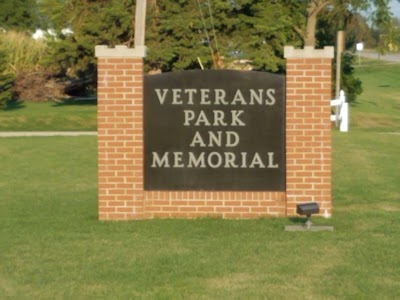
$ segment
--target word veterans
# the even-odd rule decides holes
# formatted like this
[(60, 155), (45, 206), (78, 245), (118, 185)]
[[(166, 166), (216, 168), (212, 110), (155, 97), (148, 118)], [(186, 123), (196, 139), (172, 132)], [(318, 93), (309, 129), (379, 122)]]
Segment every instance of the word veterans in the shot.
[(192, 105), (274, 105), (276, 101), (275, 94), (276, 94), (276, 90), (272, 88), (268, 89), (251, 89), (244, 91), (237, 89), (234, 93), (232, 97), (228, 97), (226, 90), (218, 88), (219, 89), (178, 89), (175, 88), (171, 89), (154, 89), (159, 102), (163, 106), (166, 102), (166, 98), (170, 99), (170, 104), (175, 105), (185, 105), (183, 104)]

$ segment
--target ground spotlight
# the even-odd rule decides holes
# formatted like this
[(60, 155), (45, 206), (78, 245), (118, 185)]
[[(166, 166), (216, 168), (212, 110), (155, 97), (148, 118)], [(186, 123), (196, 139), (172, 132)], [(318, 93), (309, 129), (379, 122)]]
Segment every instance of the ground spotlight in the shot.
[(321, 225), (315, 226), (311, 221), (311, 216), (314, 214), (318, 214), (320, 210), (319, 207), (318, 203), (314, 202), (309, 202), (307, 203), (297, 204), (296, 209), (297, 214), (301, 215), (302, 216), (306, 216), (307, 218), (305, 223), (301, 225), (289, 225), (285, 226), (285, 230), (288, 231), (333, 231), (333, 227), (331, 226), (319, 226)]

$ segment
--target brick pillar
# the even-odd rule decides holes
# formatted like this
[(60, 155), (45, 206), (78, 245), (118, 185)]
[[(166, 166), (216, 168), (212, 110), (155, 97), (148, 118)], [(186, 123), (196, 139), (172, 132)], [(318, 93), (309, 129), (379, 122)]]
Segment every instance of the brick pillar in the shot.
[(291, 216), (296, 215), (296, 204), (313, 201), (317, 202), (320, 206), (321, 214), (327, 216), (331, 215), (331, 126), (330, 119), (331, 109), (330, 105), (332, 84), (332, 59), (334, 55), (333, 47), (326, 47), (318, 51), (312, 47), (305, 47), (305, 49), (295, 49), (291, 47), (285, 47), (284, 52), (287, 66), (286, 89), (286, 180), (286, 196), (287, 204), (286, 215)]
[(143, 214), (143, 60), (145, 49), (130, 49), (125, 46), (118, 46), (111, 48), (104, 46), (96, 46), (95, 54), (98, 59), (98, 114), (97, 118), (98, 124), (98, 216), (100, 220), (122, 220), (142, 218)]

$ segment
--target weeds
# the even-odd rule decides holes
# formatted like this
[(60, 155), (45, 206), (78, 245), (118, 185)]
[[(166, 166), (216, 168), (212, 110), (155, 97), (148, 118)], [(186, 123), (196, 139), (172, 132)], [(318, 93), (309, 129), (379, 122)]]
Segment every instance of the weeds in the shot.
[(17, 75), (21, 72), (30, 72), (39, 70), (42, 65), (47, 50), (47, 46), (45, 42), (41, 40), (35, 40), (26, 34), (21, 32), (9, 31), (0, 35), (0, 46), (6, 53), (8, 61), (8, 64), (5, 71), (12, 74)]

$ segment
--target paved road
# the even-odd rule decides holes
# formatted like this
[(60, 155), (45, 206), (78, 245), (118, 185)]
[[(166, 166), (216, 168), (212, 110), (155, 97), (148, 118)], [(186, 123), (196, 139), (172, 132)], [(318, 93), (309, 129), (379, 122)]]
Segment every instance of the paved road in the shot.
[(97, 132), (93, 131), (51, 131), (29, 132), (20, 132), (16, 131), (18, 132), (0, 132), (0, 137), (39, 137), (60, 136), (93, 136), (97, 135)]
[(392, 54), (380, 55), (379, 57), (379, 54), (375, 52), (366, 51), (362, 51), (359, 53), (361, 57), (364, 57), (374, 59), (378, 59), (386, 61), (396, 62), (400, 62), (400, 53)]

